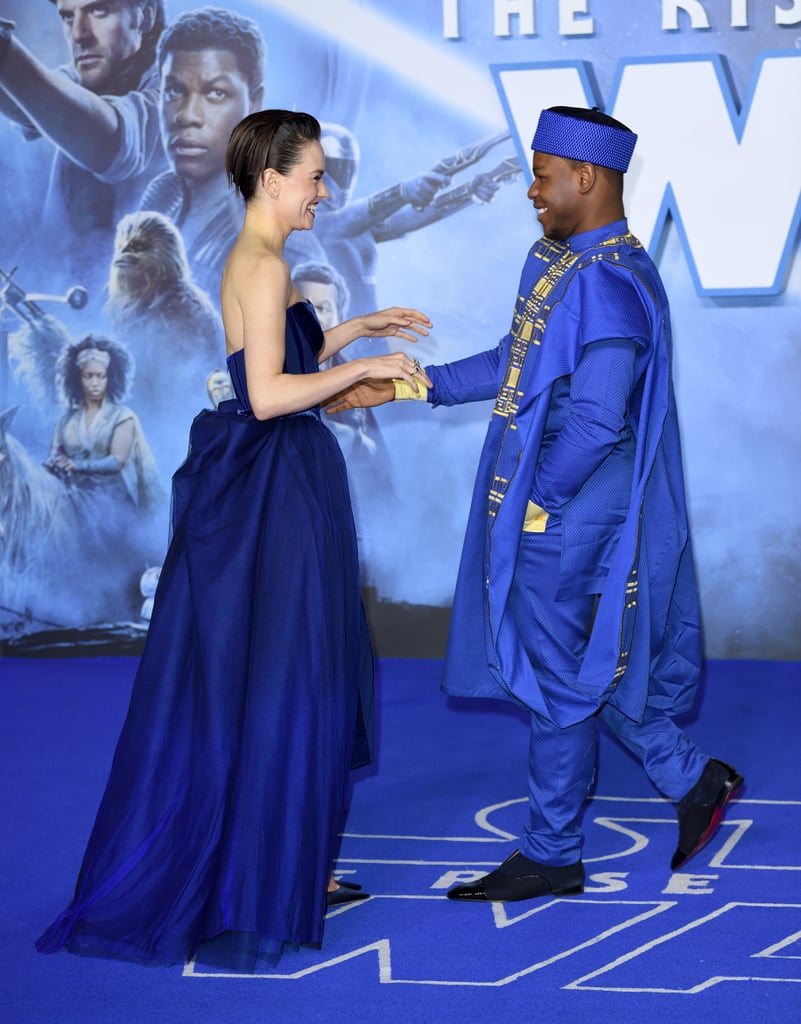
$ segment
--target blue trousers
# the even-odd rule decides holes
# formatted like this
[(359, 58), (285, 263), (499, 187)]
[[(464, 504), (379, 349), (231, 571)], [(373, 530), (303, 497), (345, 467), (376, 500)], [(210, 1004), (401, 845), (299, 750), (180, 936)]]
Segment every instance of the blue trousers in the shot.
[(641, 724), (630, 719), (607, 703), (599, 709), (587, 707), (587, 717), (573, 725), (561, 728), (552, 721), (550, 710), (562, 700), (575, 705), (579, 699), (570, 684), (576, 680), (590, 635), (596, 597), (592, 595), (557, 601), (561, 532), (550, 524), (544, 533), (524, 537), (507, 610), (513, 617), (521, 642), (541, 682), (541, 701), (531, 715), (528, 785), (530, 815), (521, 840), (521, 852), (532, 860), (561, 867), (580, 860), (583, 840), (579, 819), (595, 777), (597, 719), (601, 720), (614, 736), (639, 759), (650, 780), (667, 799), (677, 802), (697, 783), (708, 760), (663, 711), (649, 707)]

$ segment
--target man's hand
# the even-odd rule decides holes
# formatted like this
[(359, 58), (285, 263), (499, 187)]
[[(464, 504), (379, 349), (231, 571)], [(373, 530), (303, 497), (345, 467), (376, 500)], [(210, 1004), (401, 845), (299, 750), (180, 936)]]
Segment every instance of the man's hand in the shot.
[(378, 406), (394, 401), (395, 393), (395, 387), (392, 380), (380, 380), (367, 378), (345, 389), (332, 397), (327, 405), (325, 410), (328, 415), (356, 408), (365, 408)]

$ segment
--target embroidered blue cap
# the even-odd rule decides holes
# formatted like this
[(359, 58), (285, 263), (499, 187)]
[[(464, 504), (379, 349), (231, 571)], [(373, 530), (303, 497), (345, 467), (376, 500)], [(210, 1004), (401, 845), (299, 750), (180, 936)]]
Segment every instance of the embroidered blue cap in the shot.
[(532, 150), (573, 160), (584, 161), (623, 172), (627, 172), (637, 139), (637, 135), (620, 123), (596, 109), (588, 110), (582, 108), (556, 107), (542, 111), (531, 145)]

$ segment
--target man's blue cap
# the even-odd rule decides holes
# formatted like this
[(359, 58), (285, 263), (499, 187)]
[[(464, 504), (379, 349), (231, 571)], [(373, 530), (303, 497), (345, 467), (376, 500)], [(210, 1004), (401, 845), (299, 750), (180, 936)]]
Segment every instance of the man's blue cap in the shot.
[[(627, 172), (638, 136), (624, 126), (617, 127), (603, 122), (592, 115), (601, 113), (594, 107), (592, 111), (579, 108), (559, 108), (542, 110), (531, 146), (532, 150), (572, 160), (591, 163), (622, 172)], [(577, 116), (560, 112), (575, 109)]]

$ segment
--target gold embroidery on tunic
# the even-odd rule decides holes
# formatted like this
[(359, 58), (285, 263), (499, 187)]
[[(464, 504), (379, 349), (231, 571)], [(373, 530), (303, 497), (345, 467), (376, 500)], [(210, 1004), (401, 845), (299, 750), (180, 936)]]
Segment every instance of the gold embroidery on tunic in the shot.
[[(517, 388), (530, 345), (541, 346), (551, 308), (546, 301), (561, 278), (584, 255), (570, 250), (566, 244), (542, 239), (534, 255), (548, 265), (528, 296), (518, 295), (511, 328), (513, 339), (503, 379), (492, 414), (506, 418), (506, 429), (517, 430), (515, 419), (524, 393)], [(609, 238), (600, 245), (605, 251), (613, 248), (612, 252), (597, 252), (591, 257), (592, 261), (617, 257), (617, 250), (622, 243), (636, 248), (642, 245), (630, 234)], [(509, 482), (496, 476), (489, 493), (488, 512), (490, 517), (496, 516)], [(503, 445), (501, 440), (499, 454)]]

